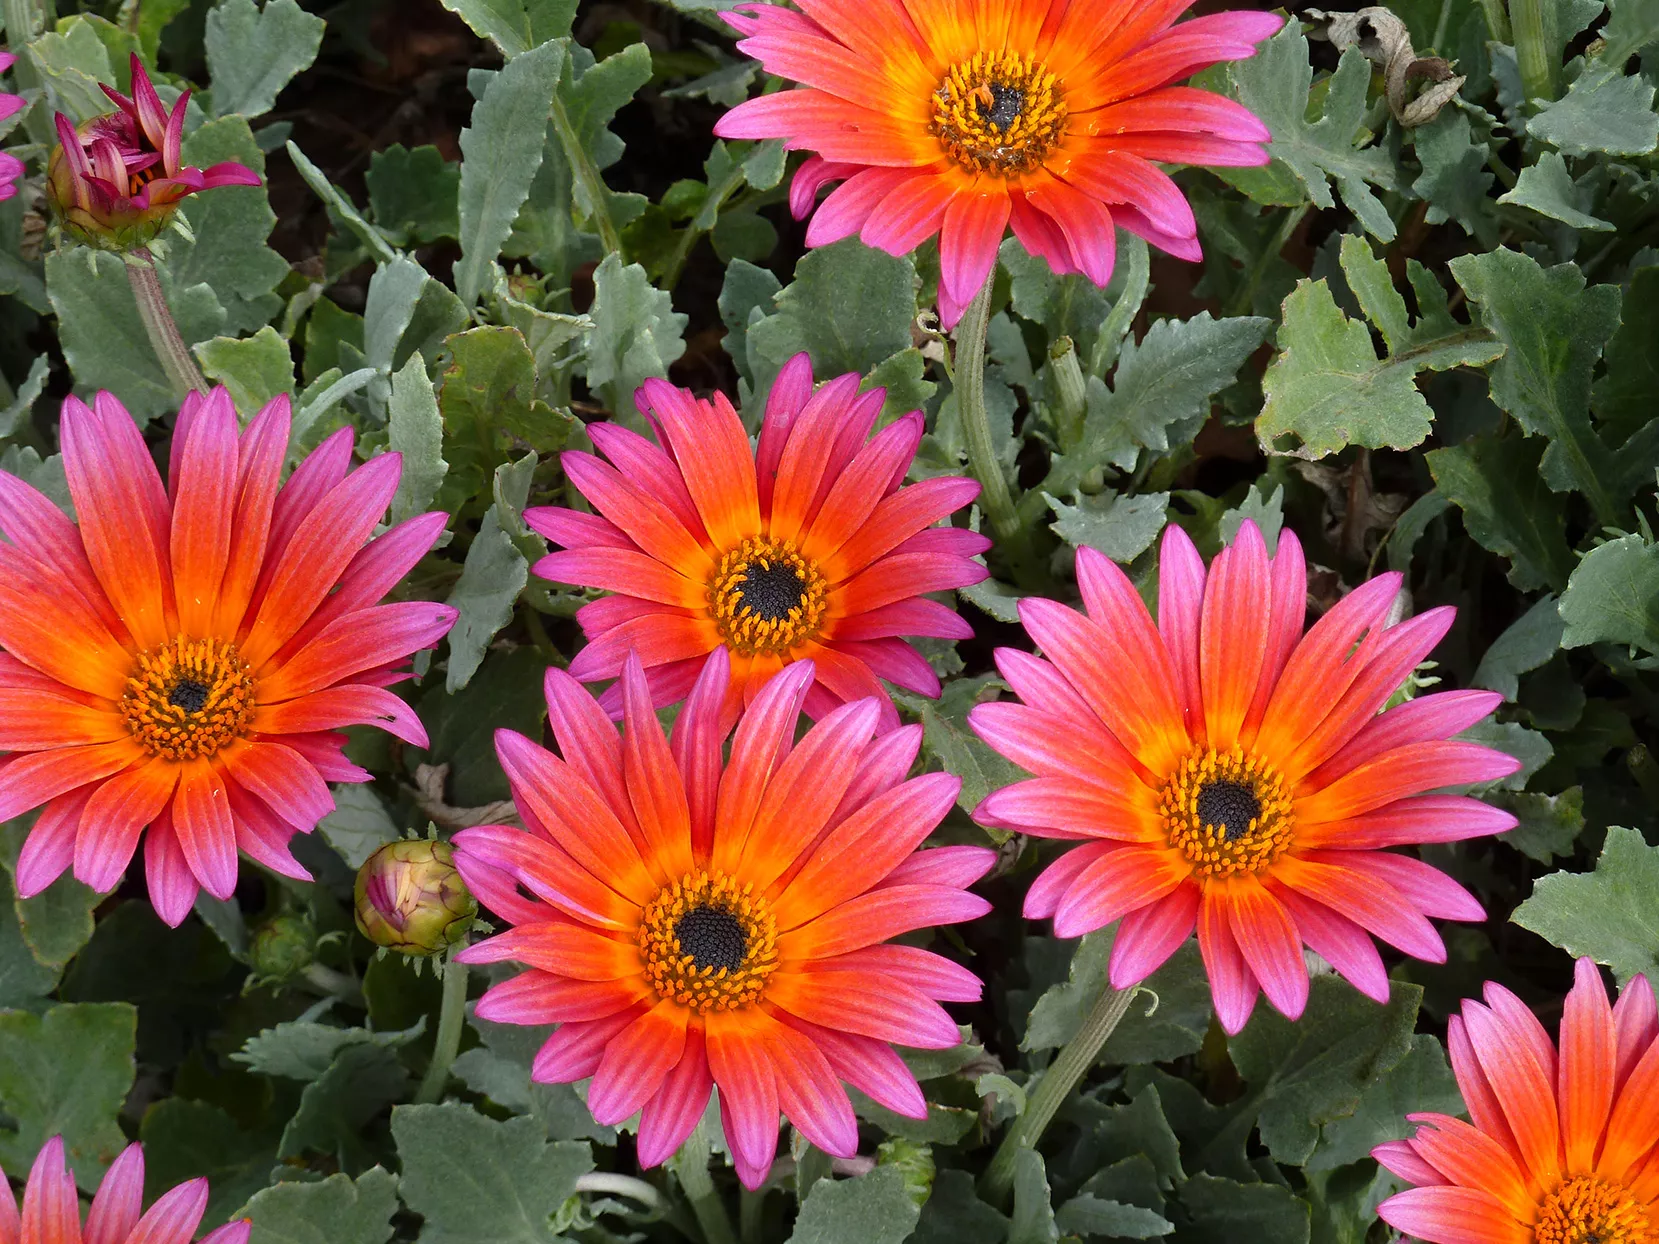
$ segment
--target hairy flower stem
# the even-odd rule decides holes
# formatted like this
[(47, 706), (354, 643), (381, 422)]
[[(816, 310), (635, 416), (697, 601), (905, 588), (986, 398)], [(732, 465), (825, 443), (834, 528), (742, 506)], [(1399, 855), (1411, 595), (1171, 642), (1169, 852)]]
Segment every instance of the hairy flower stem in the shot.
[(1522, 82), (1524, 102), (1536, 100), (1553, 101), (1559, 94), (1559, 49), (1552, 49), (1549, 38), (1549, 22), (1545, 10), (1546, 0), (1510, 0), (1510, 15), (1512, 22), (1518, 68)]
[(1035, 1146), (1062, 1104), (1093, 1064), (1102, 1047), (1127, 1011), (1136, 990), (1132, 987), (1119, 991), (1107, 984), (1075, 1036), (1061, 1050), (1028, 1098), (1025, 1109), (1004, 1137), (982, 1180), (982, 1190), (989, 1203), (1000, 1208), (1008, 1204), (1019, 1152)]
[[(448, 1080), (451, 1067), (457, 1055), (464, 1025), (468, 978), (468, 966), (456, 961), (452, 954), (445, 963), (438, 1029), (432, 1058), (415, 1098), (415, 1104), (434, 1104), (440, 1101)], [(466, 943), (464, 939), (454, 950), (462, 949)]]
[(729, 1215), (709, 1171), (711, 1148), (704, 1121), (698, 1126), (684, 1144), (673, 1164), (682, 1189), (694, 1213), (706, 1244), (737, 1244)]
[(194, 391), (206, 394), (209, 388), (178, 328), (166, 301), (152, 257), (147, 249), (140, 248), (127, 255), (125, 266), (139, 312), (158, 360), (180, 399)]
[(610, 212), (607, 187), (600, 172), (576, 132), (563, 101), (555, 90), (550, 103), (550, 112), (556, 134), (581, 194), (588, 202), (590, 224), (598, 235), (606, 255), (622, 252), (620, 233)]
[(1501, 43), (1511, 43), (1513, 38), (1507, 11), (1503, 0), (1481, 0), (1481, 4), (1490, 36), (1494, 40)]

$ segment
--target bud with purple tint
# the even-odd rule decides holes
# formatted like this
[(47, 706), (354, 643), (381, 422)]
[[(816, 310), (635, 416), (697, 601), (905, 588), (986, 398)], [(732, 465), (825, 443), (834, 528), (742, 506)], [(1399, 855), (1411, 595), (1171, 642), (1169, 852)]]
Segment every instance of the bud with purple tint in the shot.
[(478, 906), (454, 865), (450, 845), (433, 840), (407, 840), (386, 844), (374, 852), (359, 869), (355, 886), (355, 911), (358, 928), (374, 944), (412, 956), (435, 956), (458, 944), (474, 924)]

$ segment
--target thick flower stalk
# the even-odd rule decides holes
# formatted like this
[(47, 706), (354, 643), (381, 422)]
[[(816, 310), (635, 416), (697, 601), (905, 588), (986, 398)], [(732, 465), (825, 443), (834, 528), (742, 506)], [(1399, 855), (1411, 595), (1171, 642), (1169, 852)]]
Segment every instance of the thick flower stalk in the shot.
[(440, 512), (415, 517), (368, 542), (401, 477), (400, 455), (387, 453), (352, 471), (353, 435), (344, 429), (327, 440), (281, 483), (291, 424), (288, 399), (273, 400), (242, 430), (227, 392), (186, 400), (172, 435), (170, 485), (164, 485), (134, 420), (112, 395), (100, 392), (91, 408), (70, 397), (62, 409), (61, 441), (76, 523), (27, 483), (0, 472), (0, 689), (0, 779), (0, 821), (40, 807), (14, 872), (20, 894), (37, 894), (67, 869), (100, 893), (118, 885), (142, 837), (151, 902), (169, 924), (182, 922), (200, 888), (227, 899), (237, 885), (237, 851), (286, 876), (310, 879), (288, 848), (295, 832), (308, 832), (335, 806), (326, 782), (363, 782), (371, 776), (343, 756), (344, 726), (373, 724), (420, 748), (427, 736), (412, 707), (386, 687), (406, 677), (410, 654), (437, 644), (457, 616), (450, 606), (421, 601), (379, 604), (433, 545), (446, 520)]
[(798, 219), (813, 213), (817, 192), (830, 181), (842, 183), (813, 214), (807, 245), (819, 246), (857, 234), (868, 245), (901, 256), (937, 234), (940, 247), (940, 312), (949, 328), (989, 278), (1006, 228), (1059, 274), (1080, 273), (1104, 287), (1113, 271), (1117, 225), (1186, 260), (1201, 257), (1194, 217), (1183, 193), (1155, 163), (1243, 167), (1266, 163), (1267, 128), (1246, 108), (1215, 93), (1173, 85), (1211, 64), (1249, 57), (1284, 19), (1262, 12), (1222, 12), (1175, 24), (1189, 0), (803, 0), (798, 11), (757, 3), (724, 15), (745, 37), (738, 46), (769, 70), (802, 86), (742, 103), (718, 122), (716, 134), (737, 139), (785, 138), (789, 147), (814, 152), (795, 178), (791, 202)]
[[(146, 1213), (143, 1207), (145, 1165), (141, 1145), (129, 1145), (106, 1171), (83, 1226), (75, 1181), (66, 1168), (62, 1137), (52, 1137), (39, 1152), (25, 1186), (21, 1212), (4, 1175), (0, 1171), (0, 1244), (189, 1244), (208, 1204), (208, 1179), (199, 1178), (180, 1185), (161, 1195)], [(247, 1244), (251, 1230), (250, 1221), (243, 1220), (222, 1226), (204, 1237), (199, 1244)]]
[(466, 936), (476, 917), (477, 905), (455, 865), (450, 844), (431, 840), (416, 839), (389, 843), (376, 850), (359, 869), (354, 887), (355, 917), (359, 929), (373, 944), (413, 956), (433, 956), (450, 949)]
[[(0, 202), (12, 198), (16, 193), (16, 184), (26, 168), (21, 160), (8, 152), (0, 152)], [(9, 119), (26, 106), (26, 102), (22, 96), (12, 93), (0, 92), (0, 122)], [(0, 51), (0, 73), (9, 70), (17, 59), (14, 53)]]
[(1414, 1188), (1389, 1198), (1377, 1209), (1382, 1220), (1410, 1237), (1436, 1244), (1652, 1244), (1659, 1239), (1659, 1027), (1653, 990), (1643, 976), (1632, 977), (1611, 1006), (1597, 965), (1580, 958), (1561, 1024), (1559, 1050), (1528, 1007), (1498, 983), (1485, 985), (1485, 1004), (1470, 1000), (1448, 1023), (1448, 1048), (1471, 1123), (1433, 1112), (1407, 1116), (1419, 1126), (1414, 1138), (1380, 1145), (1372, 1156)]
[[(811, 362), (803, 353), (786, 364), (771, 390), (757, 448), (752, 450), (741, 420), (722, 394), (706, 402), (661, 381), (647, 382), (637, 399), (660, 443), (606, 422), (587, 428), (605, 459), (572, 451), (562, 457), (567, 476), (599, 514), (547, 507), (526, 511), (528, 525), (564, 547), (534, 567), (545, 578), (616, 593), (584, 607), (578, 616), (589, 641), (570, 666), (581, 682), (616, 679), (630, 651), (639, 653), (658, 706), (682, 700), (716, 648), (728, 653), (731, 675), (726, 726), (772, 675), (792, 662), (811, 658), (817, 675), (805, 708), (815, 718), (842, 703), (877, 696), (888, 727), (898, 723), (880, 679), (921, 695), (938, 696), (941, 684), (926, 660), (901, 635), (967, 639), (973, 631), (955, 612), (923, 595), (981, 582), (988, 572), (975, 558), (989, 543), (973, 531), (936, 524), (976, 498), (980, 486), (970, 478), (944, 477), (902, 485), (923, 435), (923, 416), (915, 411), (870, 437), (886, 391), (860, 392), (860, 377), (847, 374), (814, 390)], [(605, 702), (614, 712), (621, 694), (613, 688)]]
[(65, 231), (87, 246), (129, 252), (148, 245), (169, 225), (180, 201), (191, 194), (226, 186), (259, 186), (259, 174), (237, 162), (218, 163), (204, 170), (181, 164), (181, 145), (189, 91), (182, 92), (170, 112), (164, 107), (136, 53), (131, 59), (132, 98), (103, 86), (118, 110), (92, 119), (77, 127), (61, 112), (54, 118), (60, 143), (49, 159), (47, 182), (48, 199)]
[(1027, 918), (1053, 918), (1056, 936), (1074, 937), (1119, 921), (1108, 972), (1114, 989), (1144, 981), (1196, 928), (1219, 1019), (1229, 1034), (1242, 1029), (1261, 990), (1285, 1016), (1300, 1017), (1309, 992), (1304, 943), (1370, 998), (1387, 1001), (1390, 982), (1371, 935), (1425, 961), (1444, 962), (1445, 946), (1428, 917), (1479, 921), (1483, 909), (1463, 887), (1425, 863), (1387, 848), (1489, 835), (1514, 827), (1514, 817), (1468, 796), (1423, 793), (1502, 778), (1520, 767), (1514, 757), (1452, 737), (1490, 715), (1502, 697), (1477, 691), (1437, 692), (1379, 712), (1450, 627), (1455, 610), (1440, 607), (1391, 627), (1386, 622), (1402, 579), (1387, 573), (1357, 588), (1303, 635), (1307, 568), (1297, 539), (1287, 530), (1271, 560), (1257, 526), (1248, 522), (1208, 570), (1185, 532), (1171, 525), (1162, 543), (1157, 624), (1122, 570), (1091, 548), (1078, 551), (1077, 572), (1086, 615), (1049, 600), (1023, 600), (1020, 619), (1047, 659), (1004, 648), (997, 666), (1023, 702), (976, 705), (970, 724), (992, 748), (1038, 776), (991, 793), (974, 813), (983, 824), (1076, 843), (1033, 882), (1024, 904)]
[(842, 1080), (905, 1117), (925, 1118), (927, 1102), (892, 1044), (939, 1049), (958, 1044), (958, 1026), (938, 1003), (979, 999), (980, 981), (950, 960), (916, 946), (883, 944), (901, 933), (977, 918), (990, 906), (964, 889), (990, 869), (994, 853), (978, 847), (917, 848), (953, 805), (961, 782), (941, 772), (905, 780), (922, 742), (917, 725), (876, 735), (882, 704), (867, 698), (832, 710), (796, 743), (797, 720), (815, 679), (811, 661), (796, 662), (769, 682), (745, 713), (723, 764), (728, 657), (716, 648), (677, 719), (671, 744), (660, 727), (641, 663), (631, 659), (622, 672), (622, 738), (596, 700), (565, 672), (549, 671), (546, 684), (551, 726), (563, 760), (510, 730), (497, 733), (497, 750), (528, 832), (494, 826), (456, 834), (457, 862), (479, 899), (516, 927), (459, 954), (463, 962), (519, 961), (529, 970), (492, 988), (476, 1006), (479, 1017), (499, 1022), (560, 1025), (533, 1062), (533, 1079), (553, 1083), (592, 1078), (587, 1099), (596, 1121), (614, 1125), (641, 1111), (637, 1145), (641, 1164), (653, 1167), (675, 1152), (699, 1122), (717, 1084), (727, 1142), (743, 1184), (758, 1188), (774, 1162), (780, 1112), (820, 1150), (847, 1158), (858, 1149), (857, 1123)]

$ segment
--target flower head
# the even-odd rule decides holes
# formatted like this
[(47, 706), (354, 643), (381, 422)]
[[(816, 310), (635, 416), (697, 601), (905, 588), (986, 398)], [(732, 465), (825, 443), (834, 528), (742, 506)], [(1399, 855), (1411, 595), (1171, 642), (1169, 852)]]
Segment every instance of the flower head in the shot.
[(639, 1111), (638, 1158), (649, 1167), (672, 1155), (702, 1116), (713, 1086), (718, 1084), (728, 1145), (744, 1184), (757, 1187), (774, 1161), (780, 1111), (818, 1148), (845, 1157), (857, 1151), (857, 1125), (842, 1080), (909, 1118), (927, 1114), (920, 1088), (890, 1044), (946, 1049), (958, 1043), (958, 1029), (938, 1002), (977, 1000), (980, 981), (952, 962), (919, 947), (881, 944), (899, 933), (977, 918), (989, 905), (963, 889), (990, 869), (994, 853), (974, 846), (916, 849), (953, 804), (961, 782), (942, 772), (905, 780), (922, 738), (915, 725), (874, 737), (881, 705), (869, 698), (832, 710), (796, 744), (796, 723), (814, 678), (811, 662), (794, 663), (766, 685), (742, 719), (723, 768), (726, 654), (715, 650), (666, 740), (637, 659), (623, 670), (624, 729), (621, 739), (596, 701), (568, 674), (550, 670), (546, 685), (551, 725), (564, 759), (507, 730), (497, 733), (497, 750), (528, 832), (493, 826), (456, 834), (457, 861), (475, 894), (516, 928), (460, 952), (464, 962), (520, 961), (529, 970), (492, 988), (478, 1003), (478, 1016), (499, 1022), (561, 1025), (533, 1061), (533, 1079), (553, 1083), (592, 1078), (587, 1102), (598, 1122), (615, 1125)]
[(326, 782), (365, 782), (370, 775), (342, 755), (345, 725), (373, 725), (424, 748), (427, 734), (411, 707), (386, 687), (402, 679), (411, 652), (435, 645), (455, 621), (452, 607), (421, 601), (378, 604), (430, 548), (446, 521), (438, 512), (413, 518), (365, 544), (393, 496), (402, 468), (398, 454), (383, 454), (348, 474), (353, 448), (349, 429), (331, 436), (281, 484), (291, 425), (288, 399), (275, 399), (242, 429), (223, 388), (187, 399), (174, 426), (169, 485), (165, 487), (138, 428), (114, 396), (100, 392), (91, 407), (69, 397), (60, 419), (63, 456), (77, 523), (25, 482), (0, 472), (0, 722), (0, 803), (0, 821), (40, 807), (14, 873), (21, 894), (39, 893), (66, 869), (98, 892), (116, 887), (143, 836), (151, 902), (166, 922), (182, 922), (200, 888), (227, 899), (237, 883), (237, 849), (282, 875), (309, 879), (287, 846), (294, 832), (308, 832), (335, 806)]
[(1108, 969), (1113, 986), (1125, 988), (1149, 976), (1196, 928), (1219, 1018), (1228, 1033), (1243, 1028), (1260, 990), (1289, 1018), (1300, 1017), (1310, 985), (1301, 947), (1306, 943), (1366, 995), (1386, 1001), (1390, 982), (1369, 933), (1420, 959), (1443, 963), (1446, 948), (1427, 918), (1481, 919), (1481, 906), (1459, 884), (1418, 860), (1383, 848), (1502, 833), (1515, 819), (1471, 797), (1423, 792), (1502, 778), (1519, 768), (1513, 757), (1451, 737), (1491, 714), (1502, 697), (1469, 691), (1425, 695), (1378, 715), (1386, 702), (1447, 632), (1455, 611), (1440, 607), (1392, 627), (1386, 624), (1401, 576), (1385, 574), (1353, 591), (1303, 635), (1307, 571), (1298, 540), (1287, 530), (1270, 560), (1260, 531), (1248, 521), (1208, 570), (1184, 531), (1168, 527), (1162, 545), (1157, 625), (1122, 570), (1091, 548), (1080, 549), (1076, 569), (1087, 616), (1050, 600), (1022, 601), (1021, 620), (1048, 660), (1006, 649), (996, 654), (1000, 671), (1024, 702), (976, 705), (969, 723), (990, 746), (1038, 776), (991, 793), (974, 813), (980, 823), (1078, 842), (1034, 881), (1024, 904), (1028, 918), (1053, 918), (1056, 935), (1070, 938), (1120, 920)]
[[(24, 163), (11, 153), (0, 152), (0, 201), (12, 198), (16, 193), (16, 183), (24, 171)], [(21, 95), (0, 92), (0, 122), (6, 121), (24, 108), (27, 103)], [(16, 55), (9, 52), (0, 52), (0, 73), (10, 69), (16, 60)]]
[[(83, 1229), (75, 1181), (66, 1168), (62, 1137), (53, 1137), (40, 1150), (26, 1183), (21, 1214), (3, 1172), (0, 1172), (0, 1244), (144, 1244), (189, 1244), (208, 1204), (208, 1179), (200, 1178), (177, 1186), (160, 1197), (147, 1213), (143, 1213), (144, 1159), (140, 1144), (129, 1145), (108, 1169), (95, 1196)], [(246, 1244), (252, 1227), (249, 1220), (241, 1220), (218, 1228), (204, 1237), (200, 1244)]]
[(64, 228), (77, 240), (89, 246), (124, 251), (147, 245), (168, 226), (180, 200), (193, 193), (225, 186), (260, 186), (259, 174), (237, 162), (223, 162), (205, 170), (181, 165), (181, 144), (189, 91), (182, 92), (170, 113), (165, 109), (136, 53), (131, 57), (132, 99), (106, 86), (102, 88), (119, 109), (76, 126), (61, 112), (54, 117), (60, 143), (49, 158), (47, 195)]
[(478, 906), (454, 864), (452, 849), (447, 843), (418, 839), (388, 843), (375, 851), (359, 869), (354, 888), (356, 925), (374, 944), (410, 955), (427, 956), (442, 953), (463, 938), (474, 922)]
[(1117, 225), (1184, 259), (1200, 258), (1194, 215), (1178, 186), (1152, 162), (1237, 167), (1264, 164), (1270, 132), (1247, 108), (1210, 92), (1172, 85), (1212, 64), (1251, 56), (1284, 19), (1262, 12), (1222, 12), (1174, 24), (1192, 0), (888, 0), (801, 0), (800, 12), (758, 3), (724, 15), (745, 37), (738, 46), (771, 71), (803, 86), (741, 103), (717, 124), (718, 135), (742, 139), (785, 138), (791, 148), (815, 152), (796, 174), (791, 205), (799, 219), (812, 213), (819, 188), (834, 180), (842, 183), (817, 210), (806, 240), (813, 247), (858, 234), (868, 246), (903, 255), (937, 233), (941, 241), (940, 313), (948, 327), (989, 278), (1006, 228), (1059, 274), (1080, 273), (1103, 287), (1112, 276)]
[[(978, 496), (976, 481), (950, 476), (902, 486), (923, 434), (922, 415), (913, 412), (869, 437), (886, 395), (880, 388), (861, 394), (857, 375), (842, 376), (814, 391), (811, 363), (804, 353), (791, 360), (773, 385), (756, 450), (752, 450), (741, 420), (722, 394), (704, 402), (662, 381), (647, 381), (638, 399), (660, 445), (612, 424), (591, 424), (588, 431), (609, 463), (587, 453), (565, 453), (565, 472), (600, 516), (551, 507), (526, 511), (528, 525), (566, 548), (537, 563), (536, 573), (552, 580), (611, 590), (617, 595), (587, 605), (578, 616), (590, 642), (570, 665), (581, 682), (616, 678), (630, 649), (650, 671), (658, 706), (682, 699), (714, 648), (729, 653), (732, 681), (726, 708), (732, 718), (774, 673), (791, 662), (811, 657), (818, 675), (805, 707), (815, 718), (840, 703), (886, 694), (879, 678), (924, 695), (938, 696), (940, 685), (927, 661), (899, 636), (970, 637), (973, 631), (954, 612), (922, 595), (980, 582), (988, 572), (972, 558), (989, 546), (976, 532), (935, 524)], [(883, 721), (896, 726), (896, 712), (888, 705)]]
[(1578, 960), (1561, 1027), (1559, 1051), (1527, 1006), (1499, 984), (1487, 983), (1484, 1004), (1470, 1000), (1448, 1023), (1448, 1044), (1454, 1071), (1472, 1123), (1431, 1112), (1407, 1116), (1419, 1126), (1414, 1138), (1380, 1145), (1372, 1154), (1382, 1165), (1416, 1187), (1383, 1201), (1377, 1212), (1384, 1221), (1410, 1236), (1437, 1244), (1655, 1244), (1659, 1237), (1659, 1031), (1653, 990), (1643, 976), (1634, 976), (1611, 1006), (1597, 966), (1587, 958)]

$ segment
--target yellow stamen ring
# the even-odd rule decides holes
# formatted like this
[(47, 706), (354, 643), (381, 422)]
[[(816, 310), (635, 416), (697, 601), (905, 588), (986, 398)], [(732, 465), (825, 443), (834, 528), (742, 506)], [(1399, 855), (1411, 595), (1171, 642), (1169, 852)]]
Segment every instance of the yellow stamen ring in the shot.
[(801, 555), (792, 544), (769, 537), (749, 537), (723, 555), (709, 583), (707, 602), (719, 633), (729, 648), (744, 656), (784, 654), (819, 635), (826, 617), (829, 583), (813, 563)]
[(972, 172), (1012, 177), (1035, 170), (1064, 135), (1068, 114), (1061, 82), (1033, 57), (1006, 50), (999, 52), (980, 52), (950, 69), (934, 93), (934, 114), (930, 129), (953, 162)]
[(209, 639), (192, 639), (180, 636), (140, 655), (122, 693), (121, 708), (134, 738), (152, 755), (182, 761), (211, 756), (246, 733), (256, 710), (255, 681), (249, 667), (232, 643)]
[(1277, 771), (1238, 748), (1225, 752), (1202, 746), (1188, 755), (1162, 789), (1160, 808), (1171, 847), (1183, 853), (1197, 875), (1208, 878), (1258, 872), (1272, 864), (1291, 844), (1294, 828), (1291, 793)]
[(645, 976), (659, 996), (702, 1013), (736, 1010), (751, 1005), (762, 995), (767, 980), (777, 967), (776, 925), (767, 903), (749, 886), (722, 874), (697, 871), (665, 887), (645, 910), (638, 941), (645, 963)]
[(1568, 1181), (1544, 1203), (1534, 1230), (1534, 1244), (1659, 1244), (1659, 1234), (1646, 1211), (1626, 1187), (1589, 1176), (1579, 1176)]

